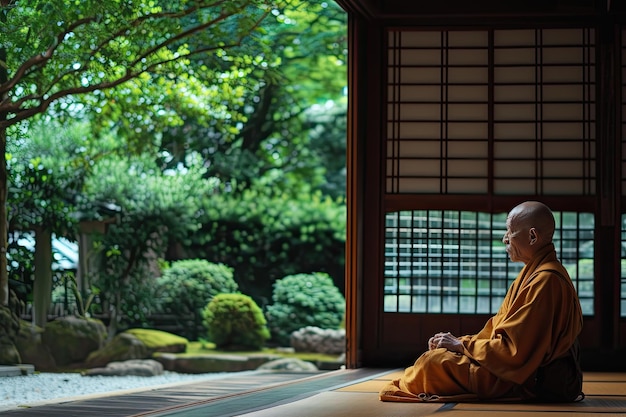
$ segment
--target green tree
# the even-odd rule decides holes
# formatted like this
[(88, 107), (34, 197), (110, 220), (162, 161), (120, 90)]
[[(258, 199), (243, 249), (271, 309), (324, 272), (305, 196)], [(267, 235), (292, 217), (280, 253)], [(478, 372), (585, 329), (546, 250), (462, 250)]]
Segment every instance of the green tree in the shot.
[(90, 211), (92, 202), (105, 202), (120, 207), (120, 219), (118, 223), (110, 225), (106, 233), (98, 242), (105, 254), (95, 284), (101, 291), (100, 296), (111, 313), (109, 332), (114, 333), (118, 324), (128, 319), (134, 322), (141, 322), (152, 306), (151, 291), (155, 277), (159, 275), (158, 260), (164, 257), (169, 241), (184, 241), (200, 227), (196, 219), (200, 208), (198, 195), (209, 194), (212, 187), (211, 182), (203, 178), (205, 169), (198, 163), (188, 162), (189, 168), (161, 171), (151, 155), (103, 158), (94, 165), (92, 174), (87, 179), (79, 207), (82, 212)]
[[(345, 88), (347, 81), (346, 66), (345, 13), (335, 2), (291, 0), (261, 23), (264, 34), (262, 48), (252, 47), (253, 38), (244, 39), (244, 49), (226, 51), (210, 60), (205, 57), (195, 57), (185, 62), (183, 71), (163, 74), (159, 77), (140, 77), (115, 89), (95, 92), (82, 100), (79, 107), (95, 109), (88, 113), (96, 130), (114, 131), (134, 143), (161, 145), (164, 167), (184, 163), (186, 152), (200, 152), (208, 167), (207, 175), (226, 181), (237, 180), (238, 184), (250, 184), (262, 177), (264, 184), (288, 190), (307, 188), (327, 190), (326, 181), (341, 179), (334, 168), (330, 175), (325, 168), (330, 161), (345, 165), (343, 151), (327, 145), (333, 142), (345, 147)], [(343, 191), (341, 183), (333, 187)]]
[(136, 78), (161, 74), (175, 74), (179, 63), (200, 56), (207, 58), (221, 54), (230, 49), (240, 47), (246, 38), (258, 39), (259, 25), (273, 9), (271, 2), (262, 0), (216, 0), (194, 1), (189, 0), (147, 1), (86, 1), (76, 2), (68, 0), (33, 1), (0, 0), (0, 253), (0, 305), (8, 305), (8, 284), (5, 252), (7, 244), (6, 216), (7, 176), (5, 155), (8, 129), (46, 111), (54, 102), (60, 102), (56, 109), (56, 113), (83, 111), (74, 107), (70, 97), (113, 88)]
[[(241, 127), (241, 133), (235, 143), (236, 147), (215, 148), (211, 159), (214, 163), (211, 174), (220, 178), (228, 179), (233, 166), (239, 169), (238, 183), (252, 183), (261, 177), (264, 184), (287, 191), (291, 190), (318, 189), (325, 182), (325, 165), (314, 146), (318, 143), (312, 140), (308, 114), (312, 106), (341, 99), (347, 82), (346, 55), (346, 14), (335, 2), (315, 1), (298, 1), (290, 3), (275, 20), (266, 22), (267, 30), (275, 64), (268, 67), (255, 67), (249, 78), (256, 82), (255, 90), (250, 90), (245, 99), (247, 120)], [(345, 163), (345, 158), (334, 154), (341, 164)], [(336, 139), (345, 144), (345, 129), (344, 134)]]
[(34, 287), (33, 302), (35, 323), (40, 326), (45, 326), (53, 281), (52, 260), (52, 235), (70, 238), (74, 238), (75, 219), (72, 215), (75, 197), (82, 187), (84, 169), (76, 162), (82, 158), (85, 129), (68, 128), (57, 125), (50, 120), (45, 124), (32, 124), (27, 136), (9, 143), (7, 147), (7, 166), (9, 170), (10, 182), (8, 193), (8, 227), (13, 236), (34, 232), (35, 240), (34, 257), (26, 262), (32, 275), (23, 276), (22, 265), (15, 265), (16, 261), (26, 261), (24, 257), (15, 260), (13, 256), (19, 256), (14, 240), (9, 246), (9, 254), (13, 257), (9, 270), (13, 279), (29, 284), (34, 276)]

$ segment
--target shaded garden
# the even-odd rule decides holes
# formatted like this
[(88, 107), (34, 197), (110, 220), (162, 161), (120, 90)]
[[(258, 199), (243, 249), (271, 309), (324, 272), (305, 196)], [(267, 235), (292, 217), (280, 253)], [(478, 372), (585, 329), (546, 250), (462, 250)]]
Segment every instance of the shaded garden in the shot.
[[(169, 2), (75, 3), (58, 0), (44, 3), (2, 0), (0, 54), (0, 142), (4, 147), (0, 182), (8, 190), (0, 210), (6, 217), (6, 257), (0, 264), (0, 298), (3, 334), (14, 337), (21, 331), (45, 333), (47, 322), (65, 314), (106, 324), (105, 344), (126, 329), (158, 327), (166, 318), (179, 336), (221, 349), (262, 349), (268, 346), (289, 346), (291, 332), (310, 326), (333, 330), (341, 327), (345, 305), (343, 300), (345, 223), (345, 14), (334, 2), (300, 1)], [(55, 257), (52, 242), (59, 237), (77, 243), (79, 260), (75, 270), (64, 268)], [(3, 345), (1, 363), (20, 362), (19, 352)], [(25, 237), (35, 242), (35, 246), (22, 246)]]

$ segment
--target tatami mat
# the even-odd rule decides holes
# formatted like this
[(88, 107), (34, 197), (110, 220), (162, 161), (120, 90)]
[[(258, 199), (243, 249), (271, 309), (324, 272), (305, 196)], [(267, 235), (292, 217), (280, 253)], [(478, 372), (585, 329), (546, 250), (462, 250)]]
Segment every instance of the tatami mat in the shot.
[(584, 378), (583, 378), (585, 382), (621, 382), (626, 383), (626, 373), (622, 373), (592, 372), (584, 372)]
[(596, 395), (619, 396), (626, 396), (626, 383), (622, 382), (591, 382), (583, 381), (583, 392), (587, 395)]
[(353, 392), (374, 393), (378, 393), (380, 390), (388, 381), (375, 379), (377, 380), (371, 380), (351, 385), (339, 389), (336, 391), (345, 392)]
[(416, 417), (429, 416), (441, 409), (442, 404), (433, 404), (383, 403), (378, 400), (378, 396), (369, 393), (345, 392), (332, 391), (320, 393), (293, 403), (284, 404), (267, 409), (240, 415), (244, 417), (328, 417), (383, 417), (388, 416), (399, 417)]
[(338, 417), (379, 417), (383, 416), (406, 417), (418, 417), (435, 415), (441, 417), (461, 417), (542, 416), (546, 417), (577, 416), (604, 416), (619, 415), (623, 416), (626, 411), (624, 400), (619, 400), (603, 398), (587, 398), (584, 402), (567, 405), (547, 404), (472, 404), (413, 403), (379, 402), (376, 395), (360, 392), (330, 391), (321, 393), (305, 399), (241, 415), (243, 417), (325, 417), (329, 416)]
[(459, 403), (454, 406), (454, 410), (466, 410), (488, 412), (495, 412), (499, 415), (503, 411), (529, 412), (534, 414), (536, 412), (587, 412), (596, 413), (613, 412), (626, 413), (626, 398), (621, 398), (617, 399), (613, 397), (591, 396), (587, 396), (583, 401), (575, 403), (565, 404), (521, 404), (499, 403)]
[[(583, 381), (583, 390), (587, 396), (592, 395), (615, 396), (626, 396), (626, 374), (622, 373), (609, 374), (605, 373), (585, 373)], [(340, 391), (359, 392), (378, 392), (387, 381), (401, 377), (404, 371), (402, 370), (396, 370), (386, 374), (380, 375), (374, 379), (348, 386), (340, 389)]]
[(387, 381), (400, 377), (405, 372), (401, 369), (377, 375), (371, 379), (312, 396), (306, 399), (242, 415), (242, 417), (284, 417), (288, 416), (309, 417), (342, 416), (371, 416), (418, 417), (434, 415), (441, 417), (511, 417), (532, 416), (537, 417), (592, 416), (605, 417), (626, 415), (626, 373), (585, 373), (584, 382), (585, 400), (579, 403), (565, 404), (538, 404), (492, 403), (406, 403), (382, 402), (378, 400), (378, 392)]

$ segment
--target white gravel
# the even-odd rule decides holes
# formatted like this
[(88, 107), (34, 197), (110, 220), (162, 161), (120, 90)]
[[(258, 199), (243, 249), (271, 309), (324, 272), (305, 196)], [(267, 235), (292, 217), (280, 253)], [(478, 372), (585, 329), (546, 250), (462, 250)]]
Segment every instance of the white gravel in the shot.
[[(150, 377), (132, 376), (83, 376), (77, 373), (37, 373), (29, 375), (0, 377), (0, 412), (25, 406), (34, 406), (82, 398), (109, 395), (118, 392), (134, 392), (181, 384), (228, 377), (231, 373), (182, 374), (166, 371), (163, 375)], [(243, 372), (237, 372), (239, 376)]]

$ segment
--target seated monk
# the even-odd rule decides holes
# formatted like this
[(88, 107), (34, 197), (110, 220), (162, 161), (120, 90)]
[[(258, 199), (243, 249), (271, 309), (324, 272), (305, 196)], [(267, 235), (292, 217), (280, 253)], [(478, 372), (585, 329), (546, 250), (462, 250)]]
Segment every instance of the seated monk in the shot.
[[(387, 384), (380, 392), (380, 401), (429, 401), (452, 402), (496, 399), (521, 400), (536, 400), (541, 398), (540, 367), (567, 359), (568, 372), (578, 372), (579, 388), (583, 382), (578, 359), (578, 338), (583, 322), (580, 304), (568, 273), (557, 258), (553, 242), (555, 223), (551, 210), (540, 202), (528, 201), (517, 206), (508, 214), (503, 242), (511, 261), (525, 263), (523, 268), (509, 289), (499, 310), (477, 334), (458, 337), (446, 332), (435, 334), (428, 342), (428, 350), (417, 359), (414, 365), (406, 369), (403, 376)], [(578, 392), (564, 401), (573, 401), (581, 393), (578, 387)], [(555, 385), (562, 385), (566, 382), (561, 379)]]

